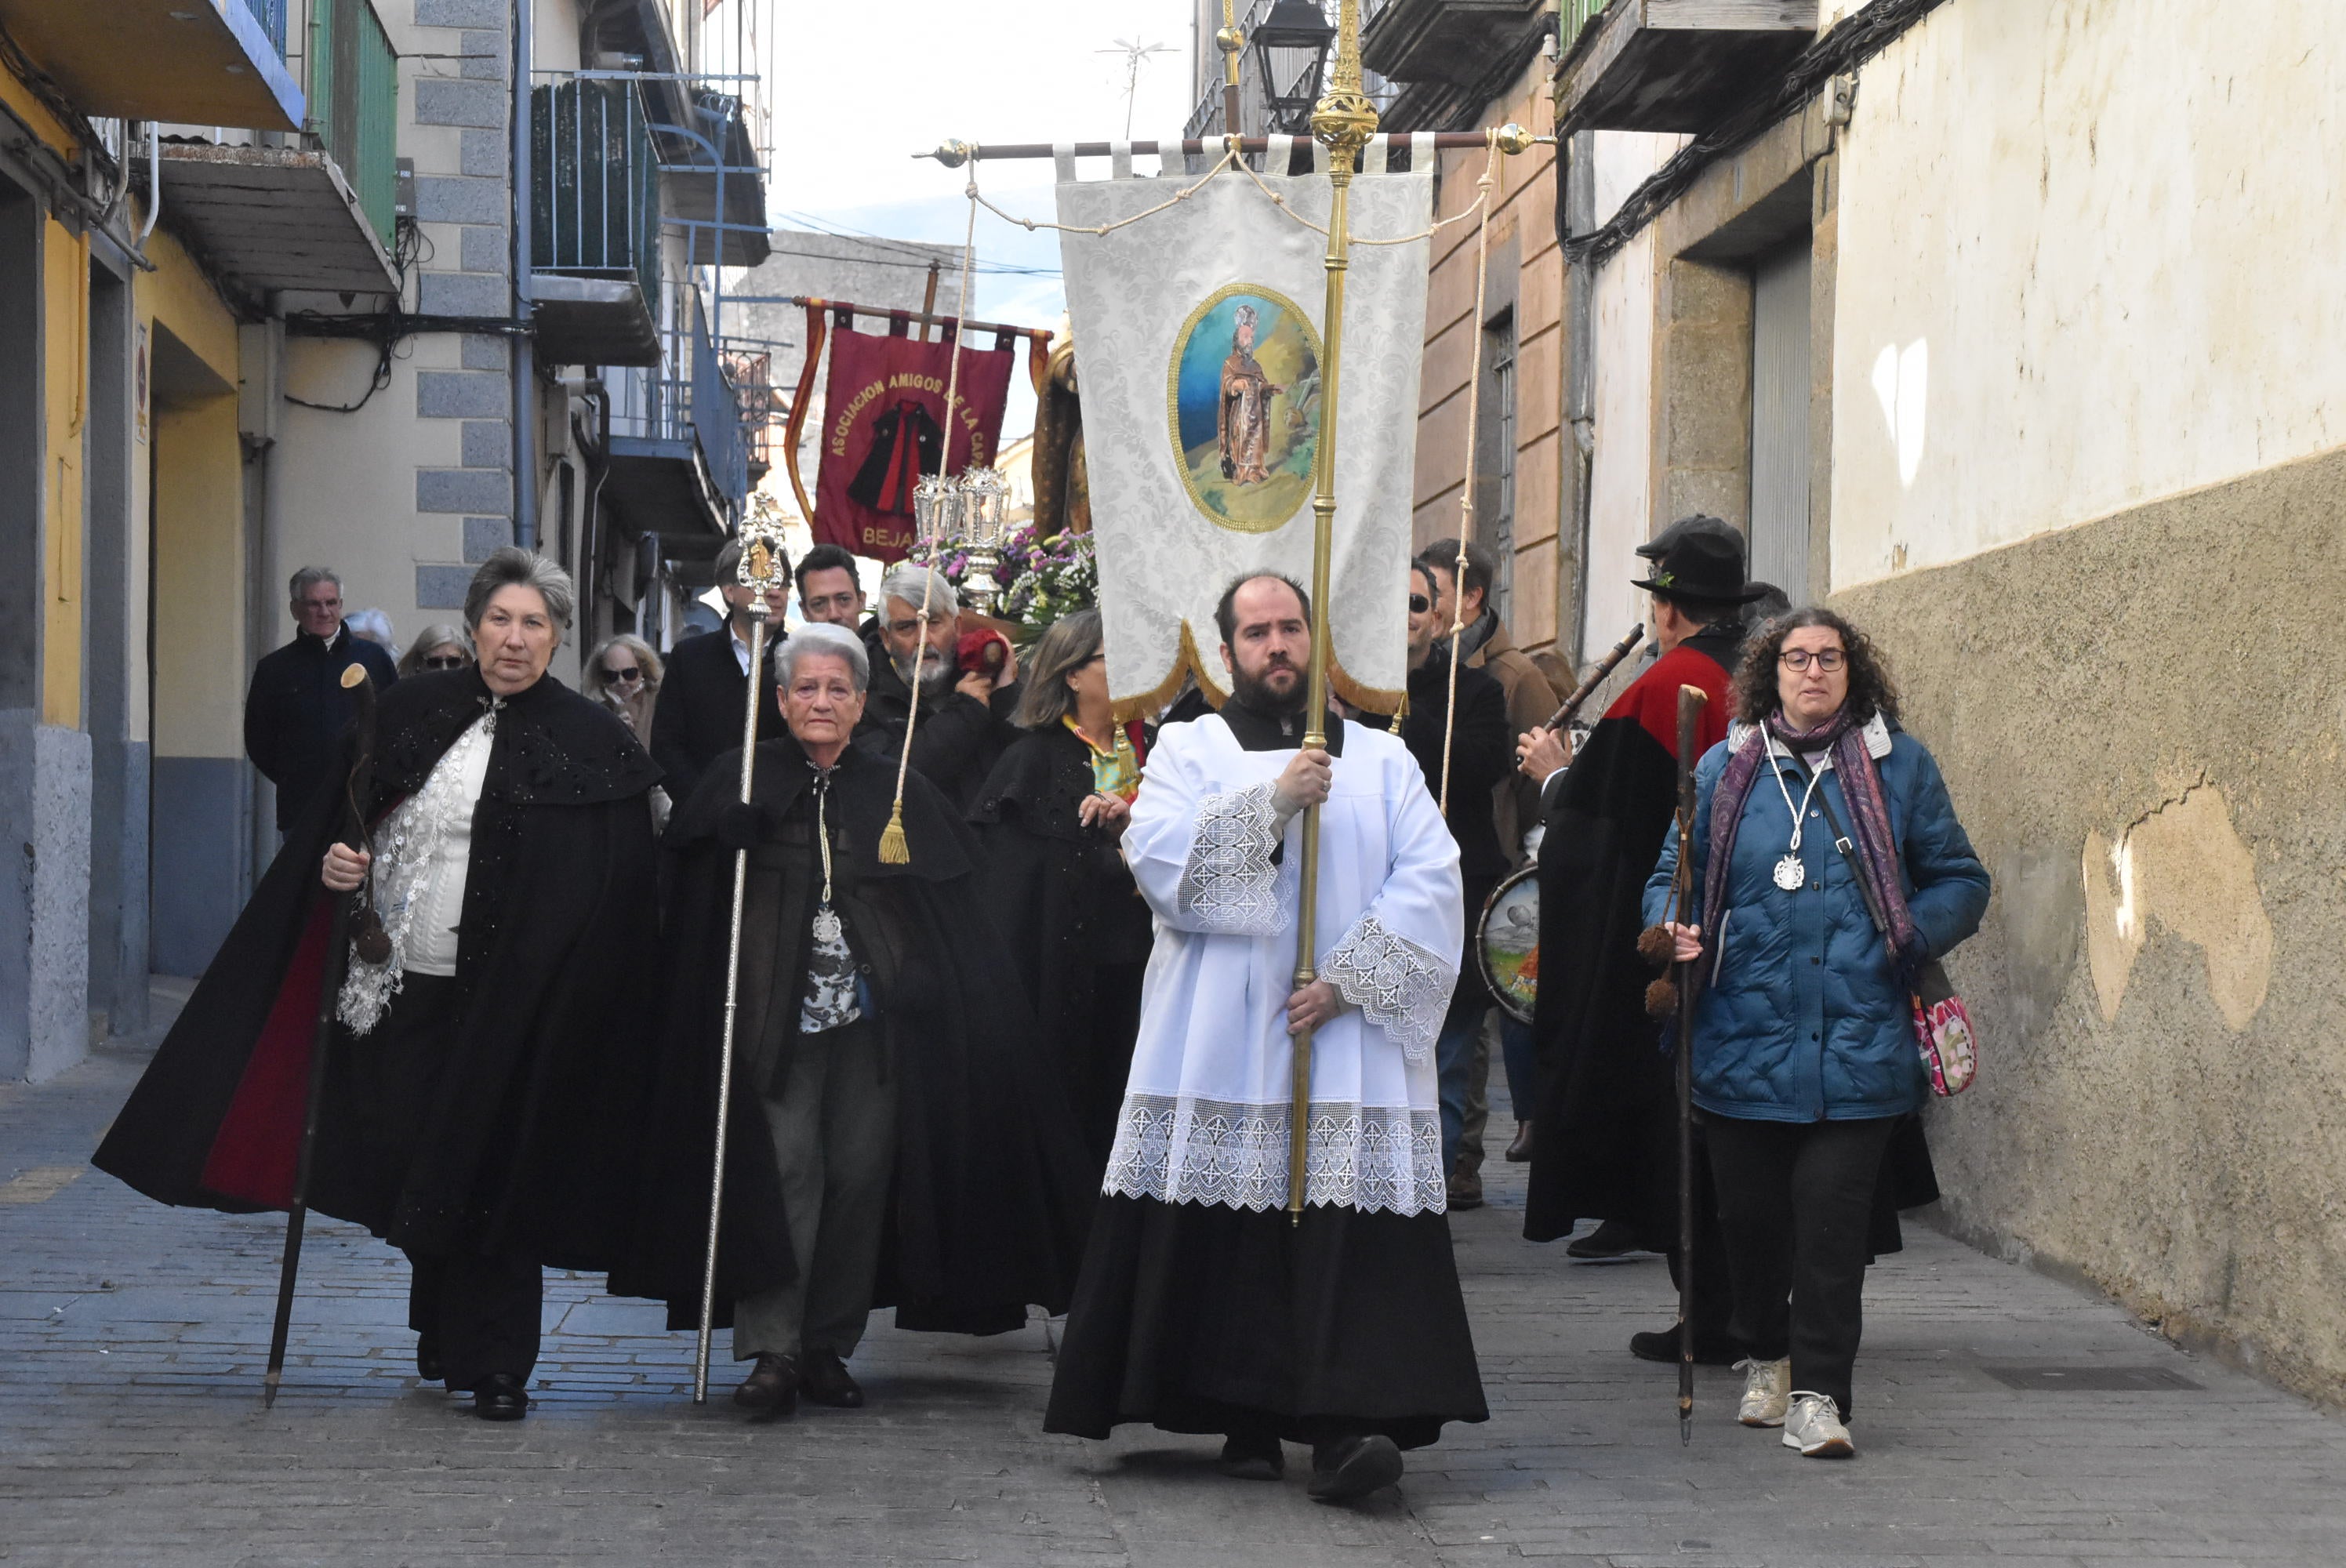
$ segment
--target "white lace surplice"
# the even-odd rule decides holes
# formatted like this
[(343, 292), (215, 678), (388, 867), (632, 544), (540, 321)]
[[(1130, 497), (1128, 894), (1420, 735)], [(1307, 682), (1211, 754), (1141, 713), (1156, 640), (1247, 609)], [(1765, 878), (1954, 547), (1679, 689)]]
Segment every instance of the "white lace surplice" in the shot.
[[(1296, 958), (1300, 819), (1278, 834), (1270, 787), (1294, 751), (1244, 751), (1219, 716), (1167, 728), (1150, 757), (1123, 847), (1158, 921), (1134, 1062), (1104, 1187), (1108, 1193), (1269, 1210), (1287, 1202), (1290, 1050), (1283, 1018)], [(1456, 978), (1463, 920), (1457, 850), (1413, 758), (1392, 735), (1348, 722), (1321, 830), (1318, 971), (1352, 1004), (1314, 1035), (1306, 1201), (1408, 1215), (1445, 1207), (1433, 1047)]]

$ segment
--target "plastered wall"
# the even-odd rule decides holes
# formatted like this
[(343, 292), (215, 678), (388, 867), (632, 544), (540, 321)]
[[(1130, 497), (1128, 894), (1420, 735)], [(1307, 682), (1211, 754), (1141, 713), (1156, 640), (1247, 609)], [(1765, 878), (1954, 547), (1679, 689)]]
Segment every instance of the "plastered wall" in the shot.
[(1853, 121), (1841, 137), (1831, 581), (1841, 587), (1950, 560), (2346, 444), (2346, 249), (2338, 244), (2338, 215), (2346, 198), (2346, 58), (2336, 46), (2339, 9), (2328, 0), (2288, 0), (2255, 7), (2254, 20), (2191, 0), (1952, 0), (1862, 70)]
[(1830, 554), (1834, 601), (1882, 642), (1904, 687), (1910, 726), (1935, 752), (1997, 890), (1984, 926), (1951, 963), (1982, 1029), (1984, 1073), (1972, 1094), (1934, 1107), (1931, 1128), (1950, 1221), (1983, 1246), (2095, 1282), (2176, 1338), (2213, 1346), (2322, 1400), (2346, 1400), (2346, 818), (2337, 804), (2346, 747), (2346, 665), (2333, 626), (2346, 585), (2346, 369), (2338, 354), (2346, 263), (2335, 240), (2346, 155), (2334, 133), (2346, 102), (2331, 6), (2301, 0), (2259, 7), (2255, 23), (2175, 0), (1953, 0), (1861, 73), (1855, 120), (1840, 145)]
[[(1835, 603), (1883, 641), (1904, 688), (1911, 725), (1944, 765), (1954, 802), (1996, 884), (1985, 925), (1950, 963), (1981, 1028), (1983, 1074), (1973, 1092), (1934, 1107), (1931, 1135), (1950, 1219), (1983, 1246), (2090, 1279), (2178, 1339), (2210, 1343), (2289, 1385), (2336, 1404), (2346, 1397), (2346, 820), (2337, 789), (2346, 753), (2346, 662), (2332, 625), (2346, 587), (2346, 453), (2303, 461), (1837, 596)], [(2288, 563), (2290, 592), (2272, 591), (2279, 563)]]

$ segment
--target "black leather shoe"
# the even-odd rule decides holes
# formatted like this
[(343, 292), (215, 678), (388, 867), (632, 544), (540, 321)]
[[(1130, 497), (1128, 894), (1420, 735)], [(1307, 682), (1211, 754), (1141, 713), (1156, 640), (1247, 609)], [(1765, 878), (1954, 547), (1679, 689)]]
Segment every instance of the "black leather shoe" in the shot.
[(777, 1353), (760, 1353), (753, 1369), (735, 1390), (731, 1400), (735, 1406), (764, 1420), (779, 1419), (791, 1414), (797, 1407), (800, 1380), (798, 1368), (791, 1357)]
[(529, 1404), (523, 1380), (510, 1374), (494, 1372), (474, 1389), (474, 1413), (484, 1420), (496, 1421), (518, 1421), (525, 1417)]
[(444, 1380), (444, 1368), (436, 1339), (430, 1334), (419, 1334), (415, 1352), (418, 1375), (423, 1381), (437, 1382)]
[(1533, 1124), (1528, 1118), (1518, 1123), (1517, 1130), (1504, 1154), (1504, 1161), (1511, 1163), (1526, 1163), (1531, 1159), (1533, 1145)]
[(1277, 1438), (1246, 1437), (1234, 1435), (1227, 1438), (1217, 1465), (1223, 1474), (1234, 1479), (1277, 1481), (1284, 1475), (1284, 1453)]
[(1588, 1235), (1569, 1243), (1566, 1249), (1567, 1257), (1583, 1261), (1608, 1261), (1620, 1259), (1651, 1250), (1640, 1246), (1633, 1227), (1622, 1222), (1608, 1219)]
[(1355, 1500), (1400, 1481), (1404, 1468), (1398, 1446), (1388, 1436), (1370, 1435), (1338, 1439), (1314, 1445), (1313, 1473), (1307, 1491), (1316, 1500), (1333, 1502)]
[[(1641, 1359), (1673, 1364), (1679, 1360), (1678, 1328), (1674, 1324), (1668, 1329), (1634, 1333), (1628, 1344), (1632, 1355)], [(1724, 1338), (1697, 1335), (1694, 1359), (1697, 1364), (1709, 1366), (1729, 1366), (1742, 1359), (1742, 1352), (1734, 1342)]]
[(803, 1357), (800, 1375), (800, 1388), (807, 1398), (819, 1404), (834, 1408), (855, 1409), (863, 1407), (865, 1400), (862, 1390), (835, 1353), (825, 1349), (809, 1349)]

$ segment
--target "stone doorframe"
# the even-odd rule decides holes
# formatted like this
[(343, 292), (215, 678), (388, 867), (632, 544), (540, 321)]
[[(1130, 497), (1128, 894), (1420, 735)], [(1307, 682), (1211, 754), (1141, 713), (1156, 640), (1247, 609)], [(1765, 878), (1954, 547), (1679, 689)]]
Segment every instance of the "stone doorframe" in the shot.
[(1717, 163), (1655, 220), (1656, 252), (1662, 260), (1656, 295), (1650, 536), (1676, 517), (1704, 511), (1749, 530), (1751, 480), (1753, 262), (1806, 230), (1811, 237), (1809, 581), (1782, 585), (1797, 602), (1821, 602), (1829, 589), (1833, 309), (1837, 252), (1836, 124), (1847, 118), (1846, 85), (1783, 120), (1734, 157)]

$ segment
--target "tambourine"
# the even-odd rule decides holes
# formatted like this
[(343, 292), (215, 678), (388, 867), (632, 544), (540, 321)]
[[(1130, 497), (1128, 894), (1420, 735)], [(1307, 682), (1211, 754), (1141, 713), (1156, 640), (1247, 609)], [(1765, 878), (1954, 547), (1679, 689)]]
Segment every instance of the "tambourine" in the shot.
[(1533, 1021), (1538, 983), (1539, 897), (1536, 865), (1527, 865), (1512, 873), (1494, 889), (1484, 904), (1476, 926), (1474, 951), (1480, 972), (1494, 1001), (1512, 1017), (1526, 1024)]

